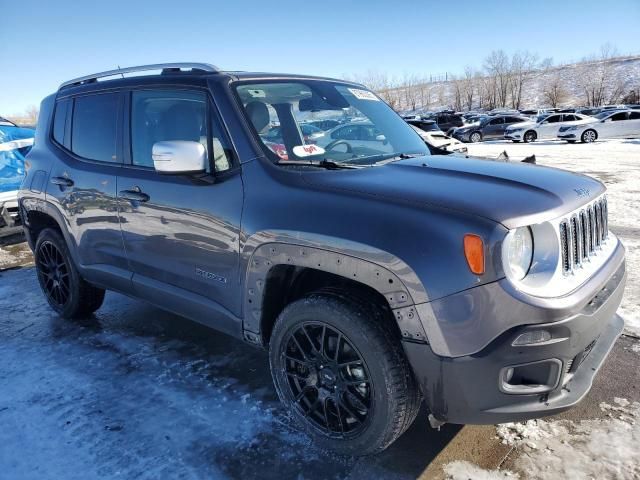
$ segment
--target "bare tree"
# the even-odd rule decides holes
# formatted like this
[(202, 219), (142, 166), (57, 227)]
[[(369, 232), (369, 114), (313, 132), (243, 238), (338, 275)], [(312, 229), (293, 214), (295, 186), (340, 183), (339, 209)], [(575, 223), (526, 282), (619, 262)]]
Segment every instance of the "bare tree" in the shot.
[(526, 82), (532, 75), (536, 67), (537, 61), (537, 55), (536, 55), (524, 50), (524, 52), (517, 52), (513, 54), (509, 74), (509, 85), (512, 108), (517, 109), (521, 108), (523, 88)]
[(493, 78), (495, 80), (490, 84), (494, 91), (492, 96), (495, 100), (495, 103), (500, 107), (506, 106), (509, 86), (511, 78), (509, 58), (503, 50), (499, 50), (495, 51), (492, 51), (485, 60), (484, 65), (488, 76)]
[(543, 86), (542, 92), (545, 99), (551, 107), (557, 107), (565, 101), (567, 97), (567, 91), (563, 80), (559, 72), (555, 72)]
[(453, 88), (453, 106), (454, 110), (458, 111), (462, 110), (464, 81), (462, 79), (458, 79), (455, 75), (451, 75), (451, 81)]
[(467, 66), (465, 69), (462, 89), (463, 103), (467, 110), (471, 110), (473, 107), (473, 103), (475, 98), (475, 94), (477, 89), (476, 82), (476, 75), (471, 67)]
[[(601, 51), (599, 57), (593, 56), (586, 58), (579, 72), (578, 81), (580, 86), (584, 93), (587, 104), (594, 106), (599, 106), (603, 104), (612, 96), (611, 85), (614, 81), (613, 76), (613, 65), (611, 60), (618, 56), (617, 50), (610, 44), (606, 44), (601, 47)], [(619, 97), (621, 92), (616, 92)]]

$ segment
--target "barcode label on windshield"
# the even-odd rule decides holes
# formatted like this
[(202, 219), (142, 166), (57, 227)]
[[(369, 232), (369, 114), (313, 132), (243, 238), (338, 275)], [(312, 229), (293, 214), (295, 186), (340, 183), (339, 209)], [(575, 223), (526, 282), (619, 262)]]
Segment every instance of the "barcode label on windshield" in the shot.
[(371, 92), (366, 90), (349, 88), (348, 89), (357, 99), (364, 100), (368, 100), (379, 101), (379, 99), (375, 94)]

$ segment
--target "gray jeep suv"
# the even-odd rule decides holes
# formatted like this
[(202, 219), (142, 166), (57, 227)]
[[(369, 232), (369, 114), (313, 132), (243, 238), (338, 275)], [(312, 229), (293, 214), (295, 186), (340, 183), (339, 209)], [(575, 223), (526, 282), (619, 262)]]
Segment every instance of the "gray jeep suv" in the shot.
[[(419, 136), (375, 94), (358, 84), (315, 77), (258, 73), (223, 72), (208, 64), (165, 64), (111, 71), (64, 82), (56, 93), (44, 99), (19, 203), (26, 234), (35, 255), (37, 277), (50, 306), (64, 318), (89, 315), (101, 306), (106, 290), (120, 291), (268, 350), (275, 389), (292, 416), (320, 445), (344, 454), (370, 454), (386, 448), (411, 425), (424, 398), (432, 426), (451, 423), (492, 423), (527, 419), (560, 412), (581, 401), (624, 325), (616, 314), (626, 278), (623, 246), (609, 230), (605, 187), (593, 178), (534, 165), (431, 155)], [(342, 136), (325, 131), (304, 137), (300, 127), (304, 122), (331, 119), (340, 122)], [(275, 143), (267, 133), (276, 124), (281, 134)]]

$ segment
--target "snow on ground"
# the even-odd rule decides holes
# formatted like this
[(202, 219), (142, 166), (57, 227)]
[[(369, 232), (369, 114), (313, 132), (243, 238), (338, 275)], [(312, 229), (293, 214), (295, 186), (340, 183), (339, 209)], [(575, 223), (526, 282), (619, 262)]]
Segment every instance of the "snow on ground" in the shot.
[(510, 466), (514, 470), (483, 470), (468, 462), (453, 462), (445, 466), (445, 472), (451, 480), (522, 478), (555, 480), (559, 478), (577, 479), (588, 478), (610, 478), (631, 480), (640, 478), (640, 403), (620, 398), (614, 398), (613, 404), (601, 403), (600, 408), (607, 414), (604, 419), (573, 422), (567, 420), (555, 421), (536, 420), (520, 423), (499, 425), (497, 429), (498, 436), (503, 442), (513, 446), (518, 450), (519, 455)]
[(468, 145), (470, 155), (496, 157), (505, 150), (511, 159), (520, 159), (533, 154), (540, 165), (550, 166), (587, 174), (604, 182), (608, 189), (609, 227), (623, 242), (627, 250), (627, 267), (628, 277), (625, 295), (618, 313), (625, 318), (626, 332), (640, 337), (640, 139), (634, 140), (611, 140), (601, 141), (591, 144), (569, 144), (558, 141), (540, 141), (528, 144), (500, 141), (486, 142)]

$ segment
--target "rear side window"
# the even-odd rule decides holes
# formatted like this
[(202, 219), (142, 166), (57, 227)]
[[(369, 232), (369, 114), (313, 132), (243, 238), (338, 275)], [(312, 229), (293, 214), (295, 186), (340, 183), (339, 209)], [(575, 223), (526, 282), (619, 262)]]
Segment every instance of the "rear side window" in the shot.
[(64, 99), (57, 102), (54, 113), (53, 126), (53, 137), (55, 141), (61, 145), (64, 145), (64, 139), (67, 115), (70, 103), (70, 99)]
[(630, 112), (629, 117), (630, 120), (636, 120), (640, 119), (640, 112), (639, 112), (633, 111), (635, 112)]
[(73, 110), (71, 145), (72, 152), (81, 157), (87, 159), (108, 162), (119, 162), (116, 149), (118, 106), (119, 94), (97, 94), (75, 98)]
[(500, 117), (494, 119), (489, 122), (490, 125), (496, 125), (503, 124), (504, 122), (504, 118)]

